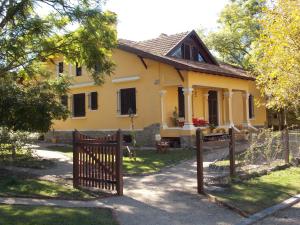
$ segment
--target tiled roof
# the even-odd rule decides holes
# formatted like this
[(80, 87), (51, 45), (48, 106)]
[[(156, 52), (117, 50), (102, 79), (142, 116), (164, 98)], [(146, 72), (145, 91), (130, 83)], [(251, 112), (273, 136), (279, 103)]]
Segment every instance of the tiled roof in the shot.
[(119, 39), (119, 43), (128, 45), (135, 48), (151, 53), (157, 55), (163, 56), (165, 55), (175, 46), (189, 34), (191, 32), (183, 32), (178, 34), (170, 35), (162, 34), (157, 38), (137, 42), (124, 39)]
[(217, 65), (189, 60), (180, 59), (172, 57), (167, 56), (167, 53), (192, 32), (184, 32), (172, 35), (161, 34), (158, 38), (142, 41), (137, 42), (123, 39), (119, 39), (119, 48), (128, 51), (144, 58), (147, 58), (163, 62), (173, 66), (177, 69), (194, 71), (203, 72), (211, 74), (220, 75), (239, 78), (244, 79), (255, 79), (241, 68), (237, 67), (227, 64), (222, 63)]

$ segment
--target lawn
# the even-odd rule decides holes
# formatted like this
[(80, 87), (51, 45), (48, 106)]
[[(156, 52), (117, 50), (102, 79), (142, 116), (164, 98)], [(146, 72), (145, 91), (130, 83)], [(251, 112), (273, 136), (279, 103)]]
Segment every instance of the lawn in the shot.
[(167, 166), (172, 166), (177, 164), (183, 160), (188, 159), (192, 159), (196, 155), (196, 151), (187, 149), (177, 149), (175, 150), (171, 150), (166, 153), (158, 153), (154, 150), (136, 150), (136, 161), (132, 158), (126, 157), (123, 158), (123, 163), (124, 173), (129, 174), (143, 174), (157, 172), (163, 168)]
[[(193, 158), (196, 154), (195, 150), (181, 149), (177, 149), (175, 150), (171, 150), (166, 153), (157, 153), (156, 150), (136, 150), (136, 159), (127, 157), (123, 157), (123, 166), (125, 174), (144, 174), (156, 172), (167, 166), (177, 165), (180, 161)], [(54, 151), (59, 151), (65, 154), (70, 157), (72, 157), (72, 147), (50, 146), (46, 148)]]
[(90, 199), (94, 197), (94, 193), (92, 196), (89, 192), (85, 192), (77, 189), (74, 189), (71, 185), (54, 182), (49, 181), (41, 180), (31, 175), (20, 173), (13, 173), (7, 170), (0, 169), (0, 196), (7, 196), (30, 197), (56, 198), (71, 199)]
[(11, 205), (0, 205), (0, 224), (11, 225), (55, 225), (53, 224), (62, 225), (118, 225), (117, 221), (114, 218), (111, 209), (95, 208), (63, 208), (59, 207), (39, 206), (33, 206)]
[(52, 160), (42, 159), (38, 157), (33, 156), (31, 151), (29, 150), (21, 149), (16, 151), (16, 154), (14, 160), (12, 160), (11, 152), (7, 150), (2, 149), (0, 152), (0, 165), (6, 166), (10, 166), (23, 167), (37, 169), (46, 169), (54, 166), (55, 164)]
[(279, 203), (292, 196), (300, 193), (300, 167), (292, 167), (287, 169), (273, 172), (267, 175), (251, 179), (247, 181), (237, 183), (233, 183), (230, 188), (227, 189), (223, 192), (219, 191), (210, 193), (212, 194), (222, 201), (238, 208), (249, 214), (252, 214), (259, 211), (263, 209)]

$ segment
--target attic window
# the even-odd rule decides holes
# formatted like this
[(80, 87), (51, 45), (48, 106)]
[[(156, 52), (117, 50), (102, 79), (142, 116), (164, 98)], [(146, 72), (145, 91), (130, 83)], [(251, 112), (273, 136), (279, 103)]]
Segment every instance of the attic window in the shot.
[(199, 51), (199, 49), (195, 46), (187, 44), (182, 44), (181, 47), (177, 48), (172, 54), (172, 56), (177, 58), (191, 60), (201, 62), (205, 62), (204, 58), (202, 56)]

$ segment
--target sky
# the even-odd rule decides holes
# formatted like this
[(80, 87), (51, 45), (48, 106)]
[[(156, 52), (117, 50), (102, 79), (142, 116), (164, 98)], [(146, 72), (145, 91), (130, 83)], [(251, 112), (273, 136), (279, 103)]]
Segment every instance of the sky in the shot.
[(194, 29), (203, 28), (207, 30), (207, 31), (216, 29), (218, 16), (221, 11), (229, 0), (151, 0), (107, 0), (107, 4), (103, 8), (115, 12), (118, 16), (118, 38), (122, 38), (137, 41), (158, 37), (160, 33), (171, 34), (187, 31)]

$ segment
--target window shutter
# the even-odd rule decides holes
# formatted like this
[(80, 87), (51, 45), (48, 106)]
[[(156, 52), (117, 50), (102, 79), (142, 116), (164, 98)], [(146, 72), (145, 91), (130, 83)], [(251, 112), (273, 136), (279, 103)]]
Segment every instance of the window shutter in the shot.
[(78, 65), (80, 64), (76, 63), (76, 76), (81, 76), (82, 74), (82, 67)]
[(80, 93), (82, 94), (74, 94), (73, 97), (74, 116), (75, 117), (84, 117), (86, 113), (85, 110), (85, 93)]
[(120, 103), (121, 99), (119, 98), (121, 98), (120, 95), (120, 91), (117, 91), (117, 113), (120, 113), (120, 106), (121, 108)]
[(97, 92), (93, 92), (90, 94), (91, 102), (91, 109), (93, 110), (97, 110), (98, 108), (98, 94)]
[(181, 117), (185, 117), (185, 113), (184, 100), (183, 88), (182, 87), (178, 87), (178, 116)]
[(59, 62), (58, 67), (58, 71), (59, 73), (63, 73), (64, 71), (64, 63), (63, 62)]
[(254, 99), (253, 95), (249, 95), (249, 101), (248, 99), (249, 109), (249, 118), (254, 118)]
[(89, 93), (88, 96), (88, 109), (91, 109), (91, 93)]

